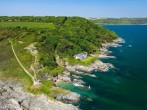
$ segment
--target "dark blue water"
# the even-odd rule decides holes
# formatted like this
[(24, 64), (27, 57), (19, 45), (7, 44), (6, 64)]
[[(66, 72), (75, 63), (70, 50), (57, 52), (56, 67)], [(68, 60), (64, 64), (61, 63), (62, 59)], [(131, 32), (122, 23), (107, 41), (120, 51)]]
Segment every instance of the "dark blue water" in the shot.
[[(111, 48), (110, 49), (113, 53), (110, 55), (116, 56), (116, 59), (103, 59), (104, 62), (108, 62), (113, 64), (116, 68), (111, 70), (107, 72), (95, 72), (91, 73), (94, 74), (99, 78), (91, 78), (87, 76), (83, 76), (83, 78), (82, 78), (86, 83), (86, 84), (91, 86), (91, 90), (83, 90), (79, 88), (75, 87), (71, 85), (64, 85), (64, 87), (69, 89), (72, 91), (79, 93), (82, 97), (81, 102), (77, 105), (83, 110), (147, 110), (147, 26), (141, 25), (129, 25), (124, 26), (104, 26), (108, 29), (113, 31), (119, 35), (121, 37), (125, 39), (126, 43), (121, 46), (123, 47)], [(89, 98), (93, 100), (93, 101), (86, 100), (86, 98)]]

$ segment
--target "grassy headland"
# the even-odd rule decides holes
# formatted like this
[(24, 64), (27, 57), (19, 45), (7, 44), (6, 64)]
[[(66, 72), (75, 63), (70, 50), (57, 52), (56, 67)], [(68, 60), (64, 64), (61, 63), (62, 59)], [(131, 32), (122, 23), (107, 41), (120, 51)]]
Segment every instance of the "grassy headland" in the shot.
[(139, 23), (139, 25), (143, 24), (141, 25), (147, 24), (147, 18), (90, 18), (89, 20), (97, 24), (102, 25), (138, 25)]

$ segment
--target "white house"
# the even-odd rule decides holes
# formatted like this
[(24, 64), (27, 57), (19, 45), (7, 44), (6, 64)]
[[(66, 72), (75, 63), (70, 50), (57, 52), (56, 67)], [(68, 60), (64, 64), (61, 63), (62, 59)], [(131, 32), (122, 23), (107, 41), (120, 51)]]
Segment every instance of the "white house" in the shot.
[(83, 52), (83, 53), (78, 54), (74, 56), (76, 60), (77, 59), (81, 59), (80, 60), (87, 58), (87, 52)]

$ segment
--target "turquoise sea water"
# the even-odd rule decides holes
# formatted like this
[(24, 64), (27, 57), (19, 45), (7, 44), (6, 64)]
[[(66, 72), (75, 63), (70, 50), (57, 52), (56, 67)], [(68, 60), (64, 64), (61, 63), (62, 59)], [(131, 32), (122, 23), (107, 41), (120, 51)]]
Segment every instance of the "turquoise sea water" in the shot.
[[(74, 86), (67, 84), (62, 85), (63, 87), (71, 90), (72, 91), (79, 93), (82, 97), (80, 103), (76, 104), (80, 109), (85, 110), (147, 110), (147, 26), (141, 25), (126, 25), (121, 26), (117, 25), (118, 26), (105, 26), (106, 28), (111, 30), (115, 32), (127, 42), (121, 46), (123, 47), (111, 48), (109, 49), (112, 51), (111, 55), (116, 56), (116, 59), (103, 59), (104, 62), (108, 62), (113, 64), (115, 67), (115, 69), (112, 69), (107, 72), (93, 72), (90, 74), (94, 74), (99, 78), (92, 78), (87, 76), (83, 76), (82, 80), (86, 82), (87, 86), (89, 85), (91, 86), (91, 90), (84, 90)], [(89, 100), (92, 99), (93, 101)], [(91, 98), (89, 99), (86, 98)]]

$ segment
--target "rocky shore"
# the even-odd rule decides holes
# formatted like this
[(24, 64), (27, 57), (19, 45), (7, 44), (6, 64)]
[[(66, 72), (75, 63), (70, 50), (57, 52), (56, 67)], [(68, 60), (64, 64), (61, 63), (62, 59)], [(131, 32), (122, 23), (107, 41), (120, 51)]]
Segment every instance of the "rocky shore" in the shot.
[[(74, 106), (69, 104), (65, 104), (61, 102), (49, 99), (49, 98), (44, 95), (34, 95), (30, 93), (28, 93), (23, 90), (23, 86), (17, 81), (13, 80), (8, 80), (0, 79), (0, 110), (77, 110), (79, 109)], [(72, 96), (71, 99), (73, 98)], [(61, 94), (60, 96), (62, 96)]]
[(86, 66), (79, 64), (72, 66), (68, 64), (67, 63), (66, 68), (70, 71), (78, 73), (78, 72), (82, 71), (87, 72), (91, 72), (95, 70), (105, 71), (103, 72), (108, 71), (108, 69), (113, 67), (113, 65), (108, 63), (103, 63), (102, 61), (98, 60), (95, 61), (95, 62), (88, 66)]
[[(47, 97), (48, 96), (42, 95), (34, 95), (23, 90), (23, 86), (17, 81), (16, 80), (12, 80), (6, 79), (8, 80), (0, 79), (0, 110), (77, 110), (79, 109), (70, 104), (65, 104), (61, 102), (76, 103), (80, 100), (80, 95), (76, 93), (72, 92), (67, 93), (69, 94), (60, 93), (55, 96), (55, 99), (57, 100), (52, 100)], [(87, 75), (91, 77), (97, 77), (94, 75), (88, 73), (91, 72), (95, 70), (103, 71), (104, 72), (109, 70), (109, 68), (113, 68), (114, 67), (112, 64), (108, 63), (104, 63), (100, 60), (96, 60), (95, 62), (88, 66), (86, 66), (79, 64), (73, 65), (69, 65), (68, 62), (63, 62), (59, 60), (59, 57), (56, 58), (58, 65), (65, 67), (68, 71), (64, 72), (64, 74), (55, 76), (52, 80), (57, 81), (62, 81), (70, 83), (76, 86), (84, 87), (85, 82), (82, 81), (81, 76), (77, 76), (80, 74)], [(120, 38), (118, 39), (113, 41), (113, 43), (107, 43), (103, 44), (101, 49), (100, 50), (101, 53), (99, 54), (91, 55), (98, 58), (114, 58), (116, 57), (110, 56), (109, 55), (110, 51), (108, 51), (108, 48), (111, 47), (116, 47), (121, 46), (120, 43), (124, 43), (126, 42), (122, 39)], [(78, 74), (77, 75), (75, 74), (71, 75), (70, 72), (74, 72)], [(91, 89), (90, 85), (89, 87), (88, 85), (87, 89)]]
[(125, 40), (121, 38), (119, 38), (115, 40), (114, 39), (112, 43), (106, 43), (102, 44), (102, 48), (100, 48), (100, 54), (92, 54), (92, 56), (99, 58), (115, 58), (115, 56), (110, 56), (108, 55), (112, 52), (108, 50), (110, 47), (121, 47), (121, 45), (119, 44), (125, 43)]
[[(67, 72), (63, 75), (61, 76), (59, 75), (58, 81), (63, 81), (69, 83), (71, 83), (76, 86), (84, 87), (84, 82), (79, 78), (82, 78), (75, 75), (76, 77), (75, 76), (72, 82), (71, 77), (69, 71), (70, 72), (75, 72), (73, 73), (85, 75), (92, 77), (96, 77), (96, 76), (92, 74), (88, 74), (91, 72), (96, 70), (105, 72), (109, 70), (110, 68), (114, 68), (114, 66), (113, 65), (109, 63), (105, 63), (100, 60), (96, 60), (95, 62), (88, 66), (80, 65), (82, 64), (71, 65), (67, 62), (65, 62), (59, 59), (59, 56), (57, 56), (56, 59), (57, 64), (61, 66), (66, 68), (69, 72)], [(91, 56), (96, 57), (99, 59), (104, 58), (115, 58), (114, 56), (110, 56), (108, 55), (112, 52), (108, 50), (110, 46), (111, 47), (120, 47), (121, 45), (119, 44), (124, 43), (126, 42), (121, 38), (119, 38), (115, 40), (114, 39), (112, 43), (106, 43), (102, 44), (102, 48), (100, 48), (100, 54), (91, 54)]]
[[(90, 74), (89, 72), (91, 72), (95, 70), (103, 71), (104, 72), (109, 70), (109, 68), (113, 68), (114, 66), (112, 64), (108, 63), (103, 63), (102, 61), (98, 60), (95, 61), (95, 62), (88, 66), (86, 66), (78, 64), (73, 66), (66, 63), (66, 69), (69, 71), (70, 71), (70, 72), (66, 72), (65, 71), (63, 75), (58, 75), (57, 81), (60, 82), (60, 81), (63, 82), (61, 81), (66, 82), (72, 84), (75, 86), (80, 87), (85, 87), (84, 84), (85, 86), (85, 81), (84, 83), (80, 76), (76, 76), (79, 75), (85, 75), (90, 77), (97, 78), (94, 74)], [(76, 74), (78, 75), (70, 75), (70, 73), (71, 72), (77, 73)]]
[[(79, 64), (73, 66), (68, 64), (68, 62), (65, 63), (65, 67), (70, 71), (78, 73), (81, 73), (81, 71), (87, 72), (91, 72), (95, 70), (97, 70), (105, 72), (109, 70), (109, 68), (113, 68), (114, 67), (113, 65), (109, 63), (105, 63), (100, 60), (96, 60), (95, 62), (88, 66), (86, 66)], [(100, 50), (100, 54), (91, 54), (91, 56), (99, 58), (115, 58), (114, 56), (110, 56), (108, 55), (112, 52), (107, 49), (110, 47), (117, 47), (121, 46), (120, 43), (125, 43), (125, 41), (121, 38), (119, 38), (115, 40), (114, 39), (112, 43), (106, 43), (102, 44), (102, 48)]]

